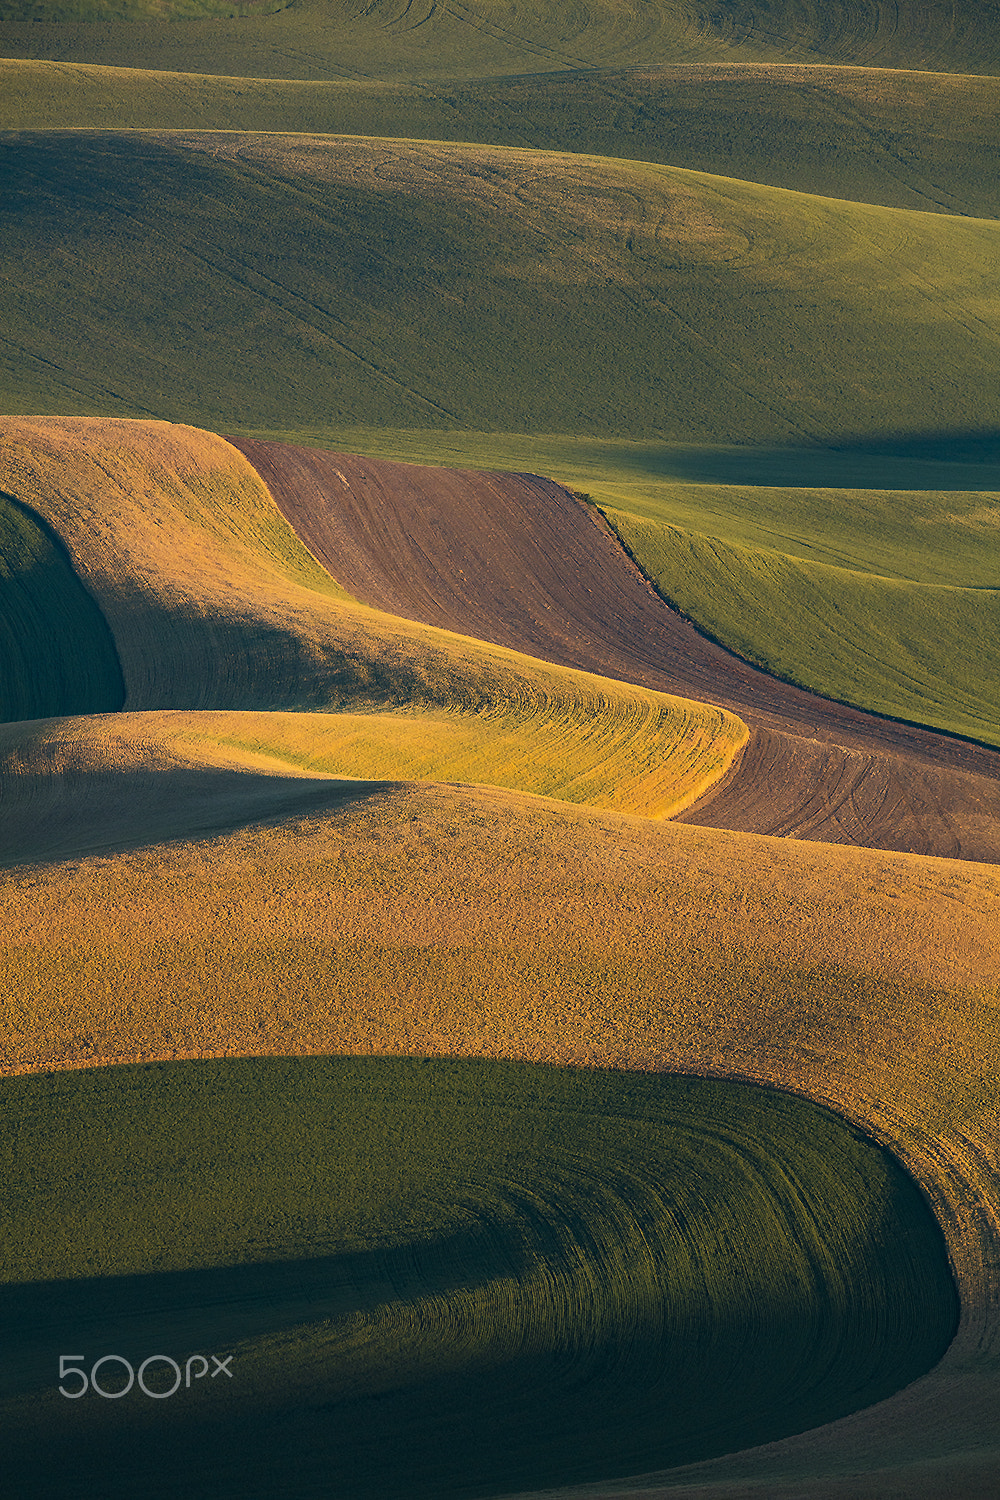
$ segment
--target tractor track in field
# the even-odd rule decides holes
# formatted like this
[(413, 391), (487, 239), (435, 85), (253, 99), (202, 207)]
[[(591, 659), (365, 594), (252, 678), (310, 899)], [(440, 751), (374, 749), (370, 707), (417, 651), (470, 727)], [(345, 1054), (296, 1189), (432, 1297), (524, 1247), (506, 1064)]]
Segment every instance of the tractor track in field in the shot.
[(250, 460), (298, 536), (339, 583), (362, 603), (389, 613), (508, 647), (548, 661), (724, 707), (738, 714), (752, 730), (748, 746), (724, 778), (676, 821), (749, 832), (1000, 863), (1000, 753), (941, 733), (889, 720), (830, 701), (769, 676), (705, 637), (658, 595), (602, 518), (563, 486), (539, 476), (427, 467), (234, 437), (228, 439)]

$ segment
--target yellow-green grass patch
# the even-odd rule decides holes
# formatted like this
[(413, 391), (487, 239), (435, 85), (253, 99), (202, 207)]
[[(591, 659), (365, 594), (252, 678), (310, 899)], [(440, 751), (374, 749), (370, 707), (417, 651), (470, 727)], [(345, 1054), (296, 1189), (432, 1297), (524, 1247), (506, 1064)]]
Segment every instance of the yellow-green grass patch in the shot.
[(628, 550), (664, 597), (723, 644), (775, 675), (830, 698), (903, 720), (923, 724), (1000, 746), (1000, 683), (992, 643), (1000, 630), (1000, 581), (968, 588), (888, 577), (802, 559), (771, 549), (735, 547), (716, 538), (609, 509), (606, 513)]
[(114, 23), (190, 21), (213, 17), (230, 18), (265, 15), (284, 6), (288, 0), (1, 0), (0, 17), (4, 22), (63, 25), (78, 23)]
[(3, 798), (1, 863), (9, 865), (194, 835), (334, 804), (367, 793), (379, 782), (439, 781), (486, 784), (659, 819), (680, 812), (722, 776), (748, 734), (736, 717), (663, 695), (629, 703), (627, 690), (618, 703), (565, 696), (547, 703), (493, 705), (476, 714), (424, 707), (407, 713), (145, 712), (0, 726), (0, 788)]
[(646, 702), (626, 692), (617, 702), (610, 690), (602, 703), (596, 697), (574, 702), (569, 690), (542, 701), (511, 697), (474, 714), (426, 710), (417, 713), (312, 715), (292, 714), (191, 716), (177, 739), (234, 751), (236, 757), (289, 766), (316, 775), (385, 780), (426, 780), (483, 783), (642, 816), (665, 817), (687, 806), (722, 775), (749, 735), (736, 716), (667, 695), (650, 695)]

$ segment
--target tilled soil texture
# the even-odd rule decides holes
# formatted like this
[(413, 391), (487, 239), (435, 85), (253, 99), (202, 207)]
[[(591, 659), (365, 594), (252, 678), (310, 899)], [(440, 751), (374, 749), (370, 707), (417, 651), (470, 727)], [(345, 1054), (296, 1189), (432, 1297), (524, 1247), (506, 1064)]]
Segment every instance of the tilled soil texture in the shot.
[(526, 474), (490, 473), (404, 464), (241, 438), (229, 438), (253, 464), (298, 535), (338, 582), (359, 601), (389, 613), (512, 648), (543, 659), (725, 707), (743, 718), (752, 731), (747, 747), (727, 776), (678, 821), (741, 831), (1000, 863), (1000, 753), (944, 734), (888, 720), (818, 697), (761, 672), (708, 639), (660, 598), (598, 514), (553, 480)]

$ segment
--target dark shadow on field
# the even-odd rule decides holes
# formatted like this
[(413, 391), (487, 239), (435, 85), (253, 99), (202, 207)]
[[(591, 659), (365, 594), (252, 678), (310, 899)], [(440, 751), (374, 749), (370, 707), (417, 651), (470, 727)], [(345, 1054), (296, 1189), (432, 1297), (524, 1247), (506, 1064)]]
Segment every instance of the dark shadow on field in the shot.
[[(177, 183), (178, 155), (161, 141), (138, 132), (99, 130), (78, 131), (67, 137), (63, 132), (31, 130), (6, 133), (4, 141), (5, 190), (0, 222), (31, 210), (53, 224), (68, 219), (87, 225), (94, 242), (115, 231), (116, 215), (125, 210), (135, 214), (162, 204), (164, 194)], [(184, 172), (200, 186), (206, 186), (214, 174), (210, 162), (197, 160), (184, 163)]]
[(0, 721), (17, 721), (48, 716), (106, 712), (121, 709), (125, 698), (125, 684), (115, 642), (99, 606), (78, 575), (63, 540), (41, 515), (12, 495), (0, 490)]
[[(505, 1348), (502, 1319), (480, 1349), (434, 1310), (452, 1347), (435, 1358), (435, 1325), (405, 1303), (416, 1295), (450, 1291), (518, 1275), (517, 1253), (475, 1235), (457, 1235), (431, 1245), (306, 1262), (8, 1290), (0, 1298), (0, 1319), (6, 1327), (33, 1327), (31, 1339), (8, 1343), (5, 1358), (17, 1367), (11, 1385), (27, 1397), (3, 1402), (8, 1474), (24, 1496), (133, 1500), (135, 1496), (322, 1497), (328, 1500), (453, 1500), (622, 1476), (712, 1457), (799, 1432), (872, 1403), (925, 1372), (929, 1361), (900, 1365), (891, 1327), (858, 1364), (857, 1329), (802, 1327), (800, 1317), (768, 1318), (742, 1338), (723, 1325), (673, 1328), (655, 1307), (631, 1328), (533, 1350), (516, 1321)], [(280, 1347), (261, 1387), (233, 1357), (231, 1378), (208, 1377), (162, 1402), (146, 1398), (72, 1402), (56, 1395), (59, 1354), (77, 1354), (87, 1370), (102, 1353), (122, 1354), (136, 1368), (151, 1353), (169, 1354), (184, 1371), (190, 1354), (225, 1357), (239, 1339), (297, 1328), (304, 1335), (297, 1361), (282, 1365)], [(371, 1311), (372, 1343), (347, 1353), (348, 1376), (335, 1363), (345, 1346), (321, 1342), (336, 1331), (322, 1320)], [(386, 1363), (395, 1331), (411, 1312), (430, 1357), (405, 1349), (399, 1368)], [(957, 1305), (947, 1317), (931, 1361), (943, 1355), (957, 1322)], [(465, 1258), (480, 1274), (463, 1282), (454, 1268)], [(115, 1389), (115, 1366), (102, 1379)]]
[(174, 840), (212, 837), (254, 824), (331, 811), (351, 802), (394, 789), (401, 783), (272, 775), (208, 767), (72, 771), (64, 775), (0, 773), (0, 789), (4, 794), (0, 825), (0, 868), (99, 854), (120, 853)]
[[(161, 1273), (0, 1286), (0, 1328), (4, 1329), (0, 1367), (0, 1399), (57, 1388), (60, 1353), (82, 1349), (88, 1353), (88, 1369), (98, 1355), (113, 1351), (138, 1364), (151, 1352), (163, 1351), (182, 1363), (191, 1353), (228, 1352), (240, 1341), (278, 1333), (301, 1325), (368, 1311), (401, 1298), (409, 1300), (476, 1285), (494, 1277), (524, 1275), (527, 1260), (514, 1239), (479, 1229), (392, 1248), (303, 1259)], [(108, 1386), (114, 1386), (114, 1372), (109, 1370)]]
[(1000, 492), (1000, 431), (993, 433), (933, 433), (885, 437), (861, 435), (827, 447), (781, 448), (631, 443), (627, 445), (580, 444), (580, 457), (589, 462), (608, 462), (610, 466), (683, 482), (795, 488), (874, 489)]
[[(222, 1162), (261, 1161), (227, 1153), (233, 1101), (246, 1113), (257, 1097), (274, 1103), (259, 1141), (275, 1126), (290, 1128), (339, 1080), (361, 1109), (349, 1119), (376, 1172), (393, 1157), (377, 1118), (400, 1122), (416, 1142), (463, 1149), (448, 1127), (456, 1106), (480, 1110), (503, 1155), (490, 1155), (492, 1202), (464, 1175), (425, 1190), (462, 1213), (459, 1229), (389, 1248), (209, 1269), (13, 1285), (0, 1288), (0, 1400), (5, 1482), (16, 1496), (134, 1500), (139, 1496), (324, 1497), (328, 1500), (453, 1500), (637, 1473), (731, 1451), (803, 1430), (879, 1400), (919, 1376), (940, 1358), (955, 1332), (959, 1310), (940, 1228), (901, 1167), (886, 1158), (922, 1227), (892, 1191), (900, 1216), (877, 1217), (873, 1249), (903, 1235), (913, 1251), (883, 1277), (884, 1258), (809, 1256), (803, 1299), (780, 1277), (752, 1275), (715, 1300), (700, 1273), (690, 1282), (673, 1252), (718, 1219), (707, 1177), (702, 1202), (672, 1200), (666, 1222), (644, 1193), (631, 1154), (632, 1131), (694, 1130), (706, 1146), (720, 1129), (748, 1142), (801, 1139), (806, 1104), (758, 1087), (706, 1079), (640, 1078), (465, 1059), (310, 1058), (169, 1064), (18, 1083), (22, 1104), (47, 1102), (113, 1172), (126, 1139), (91, 1102), (114, 1097), (140, 1118), (156, 1120), (155, 1145), (189, 1162), (182, 1126), (193, 1122)], [(68, 1399), (58, 1394), (60, 1355), (89, 1371), (103, 1355), (120, 1355), (136, 1368), (151, 1355), (223, 1357), (233, 1353), (232, 1377), (205, 1375), (161, 1402), (133, 1390), (122, 1399)], [(592, 1195), (594, 1160), (586, 1143), (603, 1121), (621, 1123), (627, 1159), (601, 1157), (612, 1221)], [(563, 1159), (582, 1191), (548, 1197), (547, 1162)], [(158, 1243), (184, 1245), (185, 1214), (155, 1217)], [(811, 1123), (828, 1146), (856, 1134), (822, 1110)], [(770, 1138), (761, 1110), (773, 1097), (792, 1122)], [(320, 1160), (299, 1150), (281, 1170), (315, 1174)], [(328, 1160), (333, 1191), (351, 1153), (342, 1146)], [(568, 1127), (537, 1154), (552, 1110)], [(221, 1111), (204, 1109), (214, 1081), (226, 1090)], [(733, 1254), (724, 1237), (707, 1241), (712, 1258)], [(270, 1223), (262, 1217), (255, 1245), (266, 1255)], [(31, 1161), (29, 1130), (11, 1137)], [(105, 1391), (118, 1389), (112, 1365), (103, 1374)], [(510, 1110), (525, 1112), (526, 1136)]]
[(942, 429), (919, 433), (884, 434), (880, 436), (862, 434), (846, 437), (834, 446), (838, 452), (865, 454), (926, 462), (1000, 466), (1000, 429), (985, 430), (976, 428), (966, 430)]

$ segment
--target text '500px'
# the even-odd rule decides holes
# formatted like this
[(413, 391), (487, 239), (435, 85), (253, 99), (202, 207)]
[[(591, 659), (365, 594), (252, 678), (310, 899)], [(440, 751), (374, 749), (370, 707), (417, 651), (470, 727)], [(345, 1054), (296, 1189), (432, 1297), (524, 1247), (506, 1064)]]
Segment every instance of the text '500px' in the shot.
[[(59, 1380), (74, 1379), (75, 1389), (59, 1384), (60, 1394), (70, 1399), (78, 1399), (91, 1390), (105, 1399), (117, 1399), (126, 1395), (135, 1387), (150, 1399), (165, 1399), (175, 1394), (181, 1387), (190, 1388), (193, 1380), (199, 1380), (210, 1374), (212, 1380), (222, 1373), (231, 1380), (233, 1374), (229, 1367), (234, 1356), (219, 1357), (196, 1354), (189, 1356), (182, 1366), (171, 1357), (161, 1354), (150, 1355), (135, 1369), (131, 1362), (117, 1354), (107, 1354), (96, 1359), (88, 1372), (83, 1367), (86, 1355), (61, 1355), (59, 1362)], [(209, 1358), (214, 1366), (210, 1371)]]

